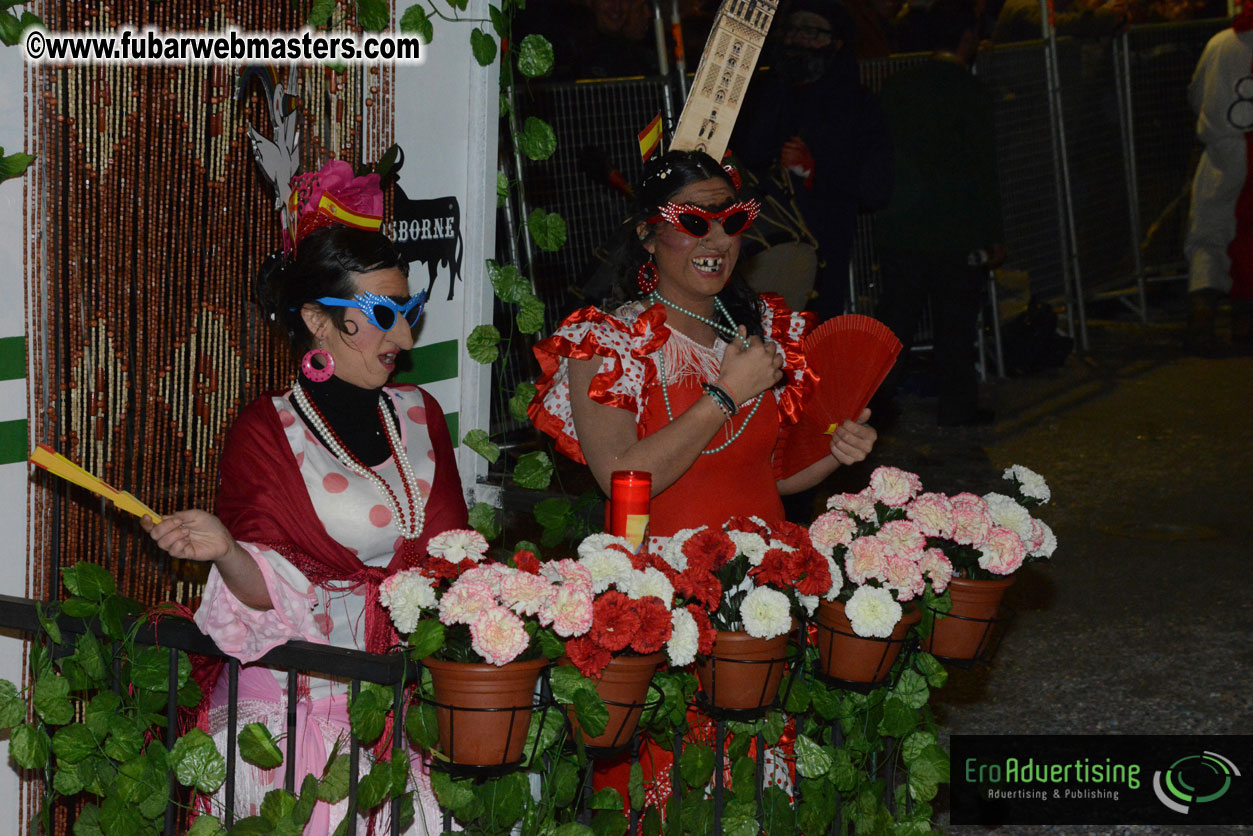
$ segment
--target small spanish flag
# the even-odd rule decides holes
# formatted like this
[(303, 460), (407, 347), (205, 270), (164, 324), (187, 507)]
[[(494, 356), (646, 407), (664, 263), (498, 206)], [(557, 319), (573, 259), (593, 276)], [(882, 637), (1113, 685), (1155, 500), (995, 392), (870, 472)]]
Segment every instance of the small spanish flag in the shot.
[(660, 143), (662, 132), (662, 116), (660, 111), (654, 118), (638, 135), (641, 156), (643, 161), (647, 162), (652, 155), (657, 149)]

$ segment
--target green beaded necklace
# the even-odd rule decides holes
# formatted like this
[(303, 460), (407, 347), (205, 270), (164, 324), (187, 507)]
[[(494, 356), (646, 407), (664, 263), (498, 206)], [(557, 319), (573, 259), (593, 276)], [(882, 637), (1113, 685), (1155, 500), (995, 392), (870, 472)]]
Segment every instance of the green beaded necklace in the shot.
[[(693, 313), (672, 303), (655, 291), (648, 296), (654, 304), (659, 301), (670, 307), (710, 326), (718, 333), (740, 340), (744, 347), (748, 347), (747, 340), (739, 334), (733, 320), (720, 301), (715, 296), (714, 305), (717, 310), (729, 324), (720, 323)], [(756, 397), (751, 410), (737, 429), (722, 444), (715, 448), (701, 451), (701, 455), (709, 455), (720, 452), (737, 440), (757, 412), (765, 393), (761, 392)], [(665, 410), (670, 424), (675, 421), (668, 393), (664, 354), (664, 350), (659, 349), (659, 376)]]

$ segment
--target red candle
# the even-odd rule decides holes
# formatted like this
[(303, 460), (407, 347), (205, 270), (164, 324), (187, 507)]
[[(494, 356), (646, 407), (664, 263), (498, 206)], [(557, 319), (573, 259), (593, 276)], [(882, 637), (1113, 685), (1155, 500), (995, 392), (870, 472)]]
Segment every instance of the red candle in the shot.
[(627, 538), (638, 549), (643, 541), (649, 519), (651, 492), (651, 473), (644, 471), (613, 471), (611, 478), (611, 494), (607, 514), (607, 529), (610, 534)]

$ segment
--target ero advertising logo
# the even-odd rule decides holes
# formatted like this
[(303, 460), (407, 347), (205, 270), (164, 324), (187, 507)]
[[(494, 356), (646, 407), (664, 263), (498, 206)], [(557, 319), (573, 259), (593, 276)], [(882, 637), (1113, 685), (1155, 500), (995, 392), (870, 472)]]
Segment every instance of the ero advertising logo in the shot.
[(1241, 777), (1240, 771), (1230, 759), (1211, 751), (1207, 751), (1200, 755), (1189, 755), (1179, 758), (1166, 771), (1156, 770), (1153, 777), (1153, 789), (1159, 801), (1168, 808), (1182, 814), (1189, 814), (1192, 804), (1204, 804), (1219, 800), (1232, 788), (1232, 777)]

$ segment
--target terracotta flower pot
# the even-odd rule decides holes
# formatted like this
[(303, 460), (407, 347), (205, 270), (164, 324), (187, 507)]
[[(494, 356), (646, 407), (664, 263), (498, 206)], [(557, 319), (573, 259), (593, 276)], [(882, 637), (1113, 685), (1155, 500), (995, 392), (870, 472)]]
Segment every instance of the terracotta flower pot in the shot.
[(924, 644), (924, 649), (935, 656), (948, 659), (969, 660), (979, 658), (989, 649), (992, 632), (1004, 593), (1016, 581), (1012, 575), (997, 580), (984, 580), (953, 578), (949, 586), (953, 607), (947, 617), (941, 618), (937, 615), (931, 635)]
[(489, 664), (449, 662), (427, 657), (422, 663), (431, 671), (439, 732), (439, 748), (453, 763), (474, 766), (498, 766), (515, 763), (521, 759), (532, 712), (533, 696), (540, 671), (549, 663), (543, 658), (497, 666)]
[(751, 710), (767, 707), (773, 703), (787, 665), (787, 648), (792, 632), (770, 639), (760, 639), (741, 631), (717, 631), (712, 656), (699, 659), (696, 671), (705, 697), (714, 708), (734, 710)]
[(921, 620), (921, 611), (908, 604), (889, 638), (864, 637), (856, 635), (845, 612), (845, 603), (821, 601), (815, 613), (820, 670), (826, 677), (851, 683), (877, 684), (886, 680), (901, 649), (908, 631)]
[[(663, 651), (644, 656), (625, 655), (612, 657), (596, 684), (596, 690), (608, 709), (609, 718), (604, 730), (600, 735), (592, 736), (585, 735), (585, 744), (591, 748), (610, 749), (623, 746), (629, 742), (637, 727), (646, 702), (650, 683), (656, 668), (666, 657)], [(577, 728), (579, 721), (571, 709), (569, 718)]]

